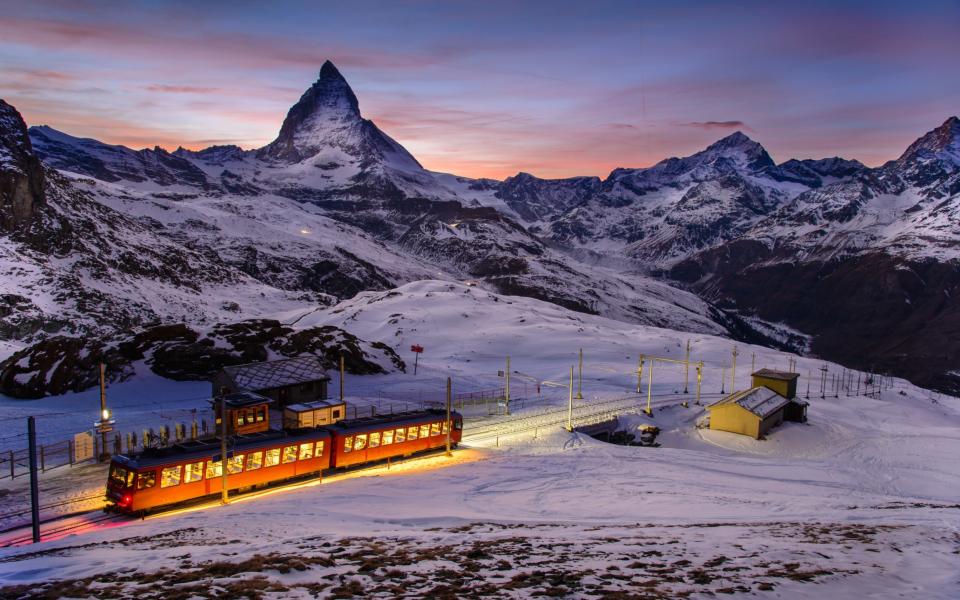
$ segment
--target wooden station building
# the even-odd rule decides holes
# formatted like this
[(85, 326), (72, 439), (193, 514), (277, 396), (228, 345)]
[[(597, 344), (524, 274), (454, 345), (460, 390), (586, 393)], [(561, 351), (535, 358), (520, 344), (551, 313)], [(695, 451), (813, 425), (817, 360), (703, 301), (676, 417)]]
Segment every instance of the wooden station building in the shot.
[(710, 415), (710, 429), (737, 433), (759, 439), (770, 430), (785, 421), (803, 422), (807, 421), (807, 408), (809, 403), (796, 397), (796, 387), (799, 374), (773, 371), (767, 368), (753, 373), (752, 387), (747, 390), (738, 391), (708, 406), (707, 409)]
[(224, 367), (212, 379), (212, 395), (216, 397), (243, 392), (252, 392), (269, 399), (274, 407), (281, 409), (288, 405), (327, 399), (328, 385), (331, 379), (318, 358), (314, 356), (302, 356), (293, 358)]

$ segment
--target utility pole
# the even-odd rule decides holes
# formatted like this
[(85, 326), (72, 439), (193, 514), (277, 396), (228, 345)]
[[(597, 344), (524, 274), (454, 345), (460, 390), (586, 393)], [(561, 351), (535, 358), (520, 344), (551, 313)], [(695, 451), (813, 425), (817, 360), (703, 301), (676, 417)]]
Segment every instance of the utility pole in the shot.
[(637, 394), (642, 393), (642, 377), (644, 361), (644, 357), (643, 354), (640, 354), (638, 362), (637, 379)]
[(570, 368), (570, 375), (568, 389), (568, 423), (567, 427), (568, 431), (573, 431), (572, 422), (573, 400), (573, 365)]
[(505, 410), (507, 415), (510, 415), (510, 401), (511, 397), (510, 392), (510, 359), (509, 354), (506, 358), (505, 383)]
[(578, 388), (576, 399), (581, 400), (583, 399), (582, 392), (582, 378), (583, 356), (583, 351), (581, 347), (579, 350), (578, 375)]
[(697, 380), (696, 403), (699, 406), (701, 402), (701, 389), (702, 377), (703, 363), (704, 362), (700, 361), (697, 366)]
[(821, 399), (826, 399), (826, 376), (828, 369), (824, 364), (820, 370), (822, 374), (821, 379)]
[(226, 398), (225, 395), (221, 397), (221, 451), (220, 461), (221, 469), (221, 483), (222, 487), (221, 494), (221, 504), (225, 505), (229, 503), (228, 490), (227, 457), (227, 421), (228, 419), (226, 407)]
[(732, 360), (731, 391), (734, 392), (736, 391), (736, 382), (735, 378), (736, 370), (736, 360), (739, 353), (735, 344), (732, 353)]
[(344, 402), (344, 386), (345, 370), (344, 357), (341, 352), (339, 363), (340, 374), (339, 391), (339, 399), (341, 403)]
[(97, 431), (101, 433), (100, 454), (97, 458), (98, 461), (106, 460), (110, 455), (108, 448), (107, 434), (112, 431), (112, 425), (114, 422), (110, 417), (110, 413), (106, 406), (105, 383), (105, 363), (99, 362), (99, 369), (100, 393), (100, 419), (94, 424)]
[(448, 457), (452, 456), (451, 447), (451, 431), (452, 427), (451, 418), (451, 403), (452, 399), (451, 390), (451, 378), (448, 376), (446, 383), (446, 428), (447, 432), (446, 435), (446, 456)]
[(648, 416), (652, 416), (652, 386), (653, 374), (654, 360), (650, 360), (650, 371), (648, 379), (647, 402), (645, 411)]
[(810, 386), (811, 372), (809, 368), (808, 370), (808, 374), (806, 384), (807, 382), (806, 391), (806, 399), (810, 399)]
[(685, 384), (683, 393), (688, 394), (689, 365), (690, 355), (690, 343), (689, 338), (686, 343), (685, 359), (684, 366)]
[(726, 370), (725, 366), (723, 367), (722, 368), (722, 379), (721, 390), (721, 394), (725, 394), (725, 378)]
[(30, 483), (31, 510), (32, 532), (32, 539), (33, 543), (40, 543), (39, 494), (38, 485), (37, 464), (36, 434), (35, 417), (31, 416), (28, 419), (28, 435)]

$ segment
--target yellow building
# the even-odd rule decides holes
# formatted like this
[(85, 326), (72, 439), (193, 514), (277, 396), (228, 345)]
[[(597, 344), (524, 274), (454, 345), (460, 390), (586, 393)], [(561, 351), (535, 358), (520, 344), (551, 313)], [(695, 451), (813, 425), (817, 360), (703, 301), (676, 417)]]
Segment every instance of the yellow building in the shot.
[(757, 371), (752, 374), (752, 386), (757, 387), (761, 386), (766, 387), (776, 392), (783, 397), (788, 399), (792, 399), (796, 397), (797, 383), (799, 377), (798, 373), (778, 371), (763, 368)]
[(758, 439), (774, 427), (786, 420), (802, 422), (806, 420), (806, 401), (789, 399), (766, 387), (758, 386), (744, 391), (739, 391), (707, 407), (710, 417), (710, 429), (726, 431), (749, 436)]

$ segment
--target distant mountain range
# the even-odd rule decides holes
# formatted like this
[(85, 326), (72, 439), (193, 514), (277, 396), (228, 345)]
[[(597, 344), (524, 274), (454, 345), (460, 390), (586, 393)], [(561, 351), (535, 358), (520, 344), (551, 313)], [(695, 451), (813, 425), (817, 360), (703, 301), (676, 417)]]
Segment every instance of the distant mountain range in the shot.
[(875, 169), (843, 158), (774, 162), (762, 146), (738, 131), (689, 157), (667, 159), (649, 168), (616, 169), (608, 176), (545, 180), (523, 172), (504, 180), (474, 179), (428, 171), (403, 147), (362, 116), (356, 96), (332, 63), (326, 62), (317, 80), (290, 110), (275, 141), (255, 151), (220, 145), (199, 151), (128, 148), (70, 136), (46, 126), (25, 128), (16, 110), (4, 103), (0, 112), (0, 218), (4, 291), (0, 299), (0, 337), (11, 345), (1, 384), (4, 393), (45, 393), (29, 365), (37, 344), (56, 336), (94, 335), (110, 341), (138, 326), (181, 323), (200, 328), (327, 306), (366, 290), (385, 290), (423, 278), (468, 281), (501, 293), (536, 297), (578, 311), (687, 331), (719, 333), (813, 353), (860, 368), (893, 372), (938, 389), (960, 391), (960, 312), (955, 301), (960, 273), (960, 123), (955, 116), (911, 145), (900, 158)]

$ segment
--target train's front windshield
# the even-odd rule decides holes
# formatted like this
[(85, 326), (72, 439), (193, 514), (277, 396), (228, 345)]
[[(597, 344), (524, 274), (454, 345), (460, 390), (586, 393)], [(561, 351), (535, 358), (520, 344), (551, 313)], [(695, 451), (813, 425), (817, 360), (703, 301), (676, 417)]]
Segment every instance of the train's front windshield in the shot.
[(118, 465), (112, 465), (109, 477), (110, 481), (122, 487), (132, 487), (134, 473)]

